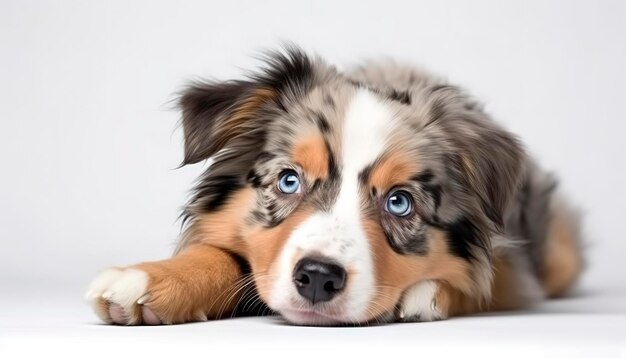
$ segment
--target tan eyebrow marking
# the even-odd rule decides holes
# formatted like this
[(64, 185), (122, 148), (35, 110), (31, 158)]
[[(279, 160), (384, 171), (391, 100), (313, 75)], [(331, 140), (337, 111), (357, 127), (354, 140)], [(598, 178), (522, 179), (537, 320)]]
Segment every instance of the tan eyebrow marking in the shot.
[(318, 179), (325, 179), (328, 177), (329, 159), (329, 154), (323, 137), (319, 135), (312, 135), (299, 140), (294, 148), (292, 160), (299, 165), (312, 177)]
[(412, 176), (419, 172), (420, 167), (416, 160), (410, 160), (408, 154), (397, 151), (386, 155), (371, 169), (371, 173), (369, 177), (369, 186), (383, 190), (387, 190), (397, 185), (408, 182)]

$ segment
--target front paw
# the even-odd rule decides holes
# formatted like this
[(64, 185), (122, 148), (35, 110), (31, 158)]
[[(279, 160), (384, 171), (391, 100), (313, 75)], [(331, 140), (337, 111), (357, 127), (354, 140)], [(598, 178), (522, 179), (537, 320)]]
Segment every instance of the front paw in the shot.
[(437, 298), (441, 294), (438, 282), (428, 280), (416, 283), (405, 291), (399, 304), (397, 311), (397, 320), (405, 322), (423, 322), (441, 320), (447, 318), (447, 313), (441, 305), (438, 305)]
[(154, 311), (144, 304), (150, 299), (150, 295), (148, 291), (149, 277), (147, 273), (141, 270), (133, 268), (112, 268), (103, 272), (93, 280), (85, 296), (86, 300), (90, 303), (93, 309), (100, 319), (106, 323), (112, 324), (129, 325), (138, 325), (142, 324), (153, 325), (161, 324), (161, 321)]

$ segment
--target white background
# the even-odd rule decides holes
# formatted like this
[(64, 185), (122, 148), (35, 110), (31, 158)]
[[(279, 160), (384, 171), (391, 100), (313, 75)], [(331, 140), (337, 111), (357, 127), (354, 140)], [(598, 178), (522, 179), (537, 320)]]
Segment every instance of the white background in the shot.
[[(624, 348), (626, 301), (626, 218), (625, 100), (626, 94), (626, 3), (618, 1), (309, 1), (13, 1), (1, 0), (0, 7), (0, 348), (12, 352), (32, 334), (51, 344), (65, 333), (91, 332), (90, 339), (118, 336), (121, 328), (94, 326), (95, 318), (80, 301), (81, 292), (96, 273), (105, 267), (168, 257), (180, 228), (177, 217), (196, 176), (203, 170), (202, 164), (175, 170), (182, 159), (181, 131), (176, 128), (178, 115), (170, 103), (185, 82), (197, 76), (230, 79), (259, 64), (253, 57), (266, 48), (276, 48), (283, 40), (292, 41), (342, 67), (373, 57), (389, 57), (419, 64), (462, 85), (485, 102), (488, 112), (521, 137), (543, 166), (557, 172), (570, 199), (583, 210), (589, 266), (576, 299), (544, 305), (525, 327), (526, 315), (495, 316), (454, 320), (429, 326), (420, 325), (333, 332), (332, 337), (349, 335), (354, 342), (367, 342), (371, 335), (413, 334), (411, 330), (439, 340), (454, 339), (463, 325), (476, 324), (474, 333), (498, 331), (528, 329), (515, 344), (529, 341), (553, 343), (569, 339), (579, 345), (606, 340)], [(203, 337), (221, 335), (236, 342), (239, 329), (256, 334), (268, 329), (304, 339), (310, 334), (326, 335), (325, 331), (280, 326), (261, 318), (166, 328), (178, 332), (202, 332)], [(148, 340), (171, 331), (123, 330), (128, 344), (134, 333)]]

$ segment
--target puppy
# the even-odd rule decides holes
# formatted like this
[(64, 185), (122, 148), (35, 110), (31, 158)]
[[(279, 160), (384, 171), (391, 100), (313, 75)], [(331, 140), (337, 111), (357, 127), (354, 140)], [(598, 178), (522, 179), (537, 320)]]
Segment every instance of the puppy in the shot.
[(397, 321), (430, 321), (483, 311), (519, 309), (546, 297), (561, 296), (578, 278), (582, 265), (576, 215), (555, 193), (555, 181), (529, 159), (517, 138), (492, 121), (476, 101), (457, 86), (406, 66), (371, 63), (346, 73), (292, 46), (268, 55), (263, 69), (243, 80), (191, 83), (179, 99), (185, 140), (183, 166), (212, 158), (212, 164), (200, 178), (183, 213), (183, 232), (173, 258), (103, 271), (92, 283), (86, 296), (98, 316), (106, 323), (126, 325), (170, 324), (230, 317), (247, 305), (262, 302), (289, 322), (300, 325), (364, 324)]

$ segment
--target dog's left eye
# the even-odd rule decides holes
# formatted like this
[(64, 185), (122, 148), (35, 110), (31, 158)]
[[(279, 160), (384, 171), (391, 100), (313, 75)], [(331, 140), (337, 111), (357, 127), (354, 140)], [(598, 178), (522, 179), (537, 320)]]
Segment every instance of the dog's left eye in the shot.
[(282, 192), (286, 194), (292, 194), (300, 192), (300, 181), (299, 177), (297, 173), (291, 170), (287, 170), (282, 173), (279, 178), (278, 185), (278, 189)]
[(387, 198), (385, 205), (385, 210), (390, 213), (396, 216), (402, 217), (408, 215), (412, 209), (412, 205), (411, 200), (409, 194), (404, 191), (399, 190), (391, 193)]

